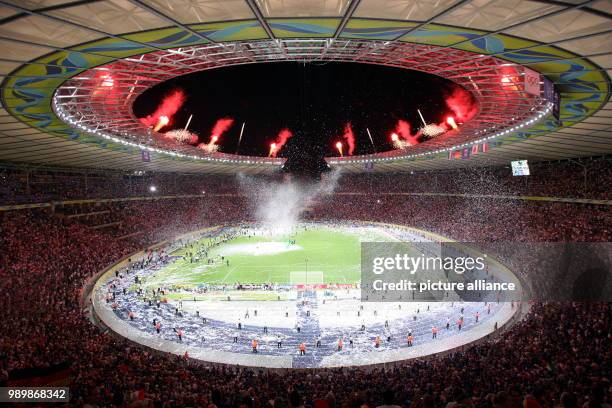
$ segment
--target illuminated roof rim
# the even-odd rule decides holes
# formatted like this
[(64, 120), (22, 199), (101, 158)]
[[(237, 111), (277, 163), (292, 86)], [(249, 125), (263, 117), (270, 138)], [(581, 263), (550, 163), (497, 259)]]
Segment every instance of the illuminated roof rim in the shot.
[[(114, 105), (116, 111), (115, 116), (107, 114), (108, 106), (93, 101), (100, 98), (100, 85), (96, 85), (100, 80), (96, 79), (99, 72), (109, 72), (110, 76), (121, 83), (115, 89), (123, 89), (123, 94), (113, 94), (111, 99), (119, 101), (130, 101), (130, 107), (137, 98), (148, 89), (159, 84), (178, 77), (208, 70), (254, 63), (263, 63), (305, 60), (290, 53), (282, 54), (288, 58), (282, 58), (279, 53), (273, 51), (269, 54), (258, 53), (273, 48), (271, 40), (249, 43), (241, 42), (239, 53), (236, 49), (236, 43), (217, 43), (181, 48), (183, 54), (193, 52), (193, 57), (189, 58), (190, 63), (183, 60), (182, 64), (192, 64), (197, 67), (193, 71), (174, 73), (162, 78), (146, 78), (146, 72), (152, 72), (165, 54), (159, 51), (113, 61), (79, 73), (66, 81), (57, 89), (53, 97), (53, 107), (60, 117), (71, 124), (82, 123), (82, 113), (84, 109), (89, 113), (103, 110), (103, 117), (97, 119), (95, 130), (90, 126), (77, 126), (89, 133), (117, 142), (116, 138), (125, 139), (124, 133), (139, 134), (140, 139), (151, 139), (148, 130), (135, 116), (132, 112), (124, 108), (126, 104)], [(392, 63), (397, 53), (401, 53), (404, 60), (409, 58), (407, 52), (411, 49), (419, 55), (429, 55), (437, 52), (438, 46), (421, 45), (417, 48), (403, 43), (393, 43), (391, 65), (385, 60), (371, 60), (362, 55), (362, 47), (376, 46), (380, 43), (363, 40), (336, 40), (338, 47), (333, 49), (331, 43), (319, 51), (313, 44), (328, 43), (323, 39), (311, 39), (305, 40), (293, 39), (286, 41), (284, 47), (290, 47), (289, 43), (298, 44), (297, 51), (305, 48), (298, 45), (304, 42), (317, 57), (308, 60), (313, 61), (331, 61), (350, 63), (362, 63), (394, 67), (400, 69), (415, 70), (444, 78), (460, 86), (472, 94), (479, 103), (477, 115), (463, 126), (472, 134), (472, 141), (478, 137), (480, 142), (484, 141), (484, 135), (474, 136), (482, 131), (483, 127), (477, 127), (471, 122), (477, 119), (480, 113), (505, 120), (502, 128), (517, 127), (514, 118), (523, 118), (523, 122), (534, 123), (533, 117), (537, 117), (537, 111), (530, 117), (526, 117), (528, 108), (540, 108), (539, 97), (531, 95), (522, 95), (526, 92), (516, 89), (508, 89), (508, 86), (498, 83), (494, 76), (492, 81), (488, 73), (483, 79), (479, 79), (477, 74), (468, 75), (469, 81), (463, 79), (463, 75), (457, 73), (442, 64), (442, 70), (429, 71), (420, 67), (436, 65), (431, 63), (411, 65), (411, 61), (403, 65), (399, 62)], [(483, 67), (468, 66), (460, 70), (475, 70), (479, 69), (498, 75), (510, 65), (494, 57), (488, 57), (477, 60), (471, 52), (456, 50), (451, 61), (455, 64), (462, 56), (469, 62), (484, 64), (490, 64)], [(333, 164), (344, 164), (351, 161), (360, 161), (366, 157), (372, 161), (380, 161), (374, 159), (403, 159), (430, 155), (410, 151), (404, 155), (402, 150), (393, 150), (375, 154), (346, 157), (342, 160), (334, 160)], [(283, 164), (279, 160), (228, 154), (212, 154), (197, 158), (205, 160), (238, 162), (238, 160), (249, 163), (254, 160), (268, 164)], [(201, 155), (201, 151), (191, 148), (191, 152), (181, 153), (184, 147), (178, 146), (164, 146), (163, 150), (156, 147), (155, 152), (192, 159)], [(128, 130), (124, 132), (117, 130), (103, 135), (98, 129), (110, 123), (122, 127), (129, 126)], [(512, 111), (508, 111), (507, 105), (501, 112), (495, 109), (502, 107), (504, 102), (513, 104), (521, 92), (521, 103)], [(71, 100), (79, 106), (71, 110), (76, 115), (81, 115), (81, 119), (77, 120), (62, 107), (69, 106)], [(121, 143), (150, 150), (148, 147), (129, 139), (128, 143)], [(222, 58), (216, 59), (218, 54), (202, 52), (209, 49), (221, 50)], [(173, 52), (169, 52), (162, 67), (172, 62)], [(136, 79), (130, 82), (128, 76), (133, 67)], [(434, 146), (428, 150), (448, 151), (448, 142), (443, 150)], [(418, 145), (420, 150), (427, 149), (428, 142)], [(250, 53), (245, 58), (244, 45), (248, 45)], [(357, 45), (356, 61), (353, 54), (348, 54)], [(454, 77), (444, 77), (446, 71), (454, 73)], [(524, 105), (522, 101), (532, 101), (532, 105)], [(464, 145), (466, 140), (462, 140), (454, 146)], [(461, 130), (453, 137), (461, 138)], [(164, 75), (160, 68), (155, 75)], [(143, 64), (144, 68), (138, 71), (138, 64)], [(208, 67), (212, 56), (214, 65)], [(517, 73), (519, 80), (524, 72)], [(498, 129), (493, 132), (500, 135)], [(468, 89), (471, 84), (474, 89)], [(63, 102), (58, 102), (61, 96)], [(116, 71), (115, 64), (120, 70)], [(102, 89), (113, 90), (109, 87)], [(224, 49), (231, 50), (224, 53)], [(486, 123), (487, 128), (492, 126)], [(329, 157), (328, 162), (334, 158)]]
[[(428, 28), (436, 27), (453, 28), (481, 36), (498, 36), (507, 41), (513, 39), (531, 44), (527, 48), (531, 49), (540, 47), (544, 47), (556, 50), (556, 54), (563, 54), (559, 60), (567, 60), (571, 59), (576, 60), (582, 64), (589, 64), (590, 68), (582, 69), (582, 74), (596, 72), (600, 79), (591, 82), (583, 81), (583, 83), (589, 83), (593, 86), (582, 93), (602, 94), (604, 98), (600, 98), (596, 101), (597, 106), (586, 107), (583, 113), (575, 115), (570, 115), (571, 121), (568, 125), (564, 124), (564, 126), (570, 126), (587, 118), (607, 103), (610, 97), (609, 82), (609, 77), (605, 69), (587, 57), (571, 52), (553, 44), (541, 43), (532, 39), (524, 38), (505, 33), (495, 34), (491, 31), (465, 28), (460, 26), (452, 26), (444, 24), (434, 23), (430, 23)], [(18, 72), (30, 64), (43, 63), (45, 62), (38, 62), (56, 53), (69, 52), (82, 52), (73, 48), (83, 48), (83, 44), (103, 43), (109, 41), (108, 37), (82, 43), (79, 47), (72, 45), (64, 51), (52, 51), (44, 57), (39, 57), (15, 69), (11, 73), (3, 82), (3, 89), (2, 98), (6, 105), (10, 105), (5, 97), (9, 93), (11, 92), (12, 88), (7, 86), (14, 76), (13, 74)], [(374, 23), (378, 21), (387, 22), (395, 22), (404, 26), (405, 31), (411, 30), (408, 24), (422, 24), (424, 21), (414, 21), (398, 20), (378, 18), (352, 17), (349, 21), (348, 27), (352, 21), (356, 21)], [(109, 147), (105, 142), (103, 146), (100, 142), (93, 141), (85, 136), (81, 138), (77, 131), (76, 135), (65, 129), (56, 129), (45, 125), (44, 129), (47, 133), (66, 136), (82, 140), (86, 143), (96, 143), (101, 147)], [(517, 135), (514, 140), (518, 141), (526, 139), (538, 134), (547, 134), (556, 129), (547, 125), (547, 129), (530, 129)], [(538, 67), (530, 67), (536, 71), (543, 72), (548, 75), (561, 75), (572, 71), (550, 70), (540, 68), (539, 65), (545, 65), (547, 60), (534, 61), (529, 64), (537, 64)], [(244, 19), (228, 20), (223, 20), (215, 22), (185, 24), (190, 27), (199, 26), (203, 27), (210, 26), (217, 24), (251, 21), (255, 22), (256, 20), (249, 18)], [(277, 18), (265, 18), (272, 21), (280, 19), (291, 22), (297, 20), (301, 21), (308, 20), (310, 23), (312, 20), (333, 19), (340, 19), (337, 17), (327, 17), (315, 18), (311, 17), (297, 18), (292, 18), (281, 17)], [(17, 114), (20, 121), (31, 126), (37, 119), (29, 118), (21, 113)], [(176, 31), (176, 27), (168, 26), (171, 28), (158, 28), (135, 33), (139, 34), (164, 30), (172, 30)], [(517, 52), (516, 48), (509, 49), (504, 46), (502, 54), (511, 54)], [(552, 43), (561, 43), (573, 40), (582, 36), (567, 38), (562, 40), (552, 41)], [(575, 86), (575, 84), (561, 81), (556, 81), (562, 85)], [(578, 91), (564, 91), (564, 98)], [(585, 35), (590, 36), (602, 35), (602, 32)], [(504, 57), (498, 57), (514, 63), (516, 62)], [(340, 38), (349, 38), (341, 33)], [(385, 41), (385, 38), (379, 38), (378, 41)], [(450, 49), (455, 48), (449, 45), (446, 45)], [(129, 36), (129, 34), (121, 34), (121, 36)], [(597, 86), (598, 83), (604, 85), (601, 87)], [(399, 39), (397, 42), (406, 42)], [(13, 106), (8, 106), (10, 111)], [(132, 155), (139, 152), (131, 152)], [(518, 51), (522, 50), (519, 46)], [(323, 39), (322, 36), (317, 39)], [(131, 41), (127, 39), (124, 41)], [(110, 146), (112, 148), (117, 146)]]

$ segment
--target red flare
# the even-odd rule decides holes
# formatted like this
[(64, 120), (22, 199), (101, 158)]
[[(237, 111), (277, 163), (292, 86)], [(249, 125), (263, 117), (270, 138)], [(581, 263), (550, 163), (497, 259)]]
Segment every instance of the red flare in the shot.
[(338, 141), (336, 144), (336, 148), (338, 151), (341, 157), (342, 155), (343, 157), (343, 146), (342, 142)]
[(285, 128), (280, 131), (278, 135), (275, 143), (277, 144), (279, 149), (286, 143), (289, 138), (293, 136), (291, 131), (290, 130)]
[(455, 121), (453, 117), (451, 116), (449, 116), (448, 118), (447, 116), (446, 123), (449, 125), (454, 129), (458, 129), (458, 126)]
[[(411, 134), (411, 128), (410, 123), (404, 120), (398, 120), (396, 127), (395, 132), (401, 139), (410, 145), (415, 145), (419, 143), (418, 139), (420, 135), (420, 131), (414, 135)], [(405, 146), (405, 143), (401, 144)]]
[(179, 89), (177, 89), (166, 95), (153, 114), (149, 115), (144, 118), (140, 118), (140, 121), (146, 126), (150, 127), (158, 125), (161, 117), (164, 116), (168, 118), (168, 120), (178, 111), (185, 101), (185, 95), (183, 91)]
[(159, 117), (156, 125), (154, 129), (153, 128), (154, 132), (158, 132), (161, 128), (169, 124), (169, 119), (167, 116), (163, 115)]
[(209, 143), (202, 143), (198, 144), (198, 148), (210, 153), (216, 152), (219, 148), (219, 146), (217, 143), (219, 136), (215, 134), (213, 134), (210, 139)]
[(230, 128), (234, 121), (234, 119), (230, 118), (222, 118), (218, 120), (217, 120), (211, 132), (211, 140), (216, 137), (215, 141), (216, 142), (223, 133), (224, 133)]
[(444, 99), (448, 107), (454, 114), (455, 118), (461, 122), (465, 122), (473, 117), (477, 112), (477, 106), (471, 94), (467, 91), (459, 87), (455, 87), (450, 94)]
[(350, 122), (349, 122), (345, 125), (343, 137), (347, 142), (348, 146), (348, 155), (353, 155), (353, 154), (355, 147), (355, 136)]
[(277, 147), (276, 143), (272, 143), (270, 144), (269, 157), (276, 157)]
[(410, 124), (406, 121), (402, 120), (398, 120), (398, 122), (396, 126), (396, 131), (402, 138), (403, 139), (408, 139), (413, 137), (411, 133), (411, 128)]
[[(280, 151), (287, 141), (287, 140), (293, 136), (292, 132), (289, 129), (285, 128), (280, 131), (277, 136), (276, 140), (272, 143), (271, 147), (269, 156), (272, 157), (276, 157), (277, 153)], [(274, 147), (273, 149), (272, 147), (273, 145)]]
[(393, 143), (394, 148), (399, 149), (404, 149), (414, 144), (410, 142), (400, 138), (401, 137), (395, 132), (391, 134), (391, 139)]

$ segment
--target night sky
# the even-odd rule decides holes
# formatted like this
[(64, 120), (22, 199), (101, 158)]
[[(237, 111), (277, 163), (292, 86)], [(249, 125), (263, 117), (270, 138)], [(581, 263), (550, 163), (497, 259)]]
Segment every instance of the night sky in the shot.
[(413, 127), (413, 132), (421, 123), (416, 109), (420, 108), (428, 122), (440, 122), (449, 112), (443, 97), (455, 85), (444, 79), (415, 71), (364, 64), (346, 63), (309, 63), (283, 62), (239, 66), (206, 71), (172, 79), (145, 92), (134, 102), (134, 112), (139, 118), (152, 113), (165, 94), (176, 88), (181, 88), (187, 96), (186, 102), (173, 118), (171, 125), (161, 131), (184, 127), (190, 114), (195, 114), (189, 129), (200, 135), (200, 142), (208, 142), (212, 127), (218, 118), (230, 117), (235, 120), (233, 126), (220, 139), (220, 152), (236, 153), (238, 137), (242, 123), (247, 122), (238, 154), (267, 156), (270, 144), (282, 128), (288, 127), (294, 135), (280, 152), (279, 157), (299, 156), (303, 160), (338, 155), (334, 145), (340, 139), (346, 122), (351, 122), (357, 140), (355, 154), (366, 154), (375, 152), (366, 133), (366, 126), (370, 129), (378, 152), (393, 149), (388, 138), (399, 119), (407, 120)]

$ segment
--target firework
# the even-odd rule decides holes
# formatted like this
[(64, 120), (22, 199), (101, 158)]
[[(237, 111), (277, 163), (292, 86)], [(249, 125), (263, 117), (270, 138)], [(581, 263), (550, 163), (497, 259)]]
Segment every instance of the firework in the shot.
[(214, 140), (212, 140), (208, 143), (200, 143), (197, 147), (202, 150), (203, 150), (208, 153), (213, 153), (219, 150), (219, 146), (212, 141)]
[(345, 125), (343, 137), (346, 141), (348, 146), (348, 155), (353, 155), (353, 154), (355, 147), (355, 136), (350, 122)]
[(338, 141), (335, 146), (339, 153), (342, 158), (343, 155), (343, 146), (342, 142)]
[(159, 126), (161, 117), (164, 116), (168, 119), (168, 124), (171, 117), (178, 111), (185, 101), (185, 96), (182, 90), (178, 89), (171, 92), (164, 97), (162, 101), (153, 114), (152, 114), (140, 119), (143, 124), (148, 127), (154, 127), (159, 130), (166, 125)]
[[(277, 137), (273, 143), (272, 143), (270, 151), (270, 156), (272, 157), (276, 157), (277, 153), (280, 151), (287, 141), (287, 140), (293, 136), (292, 132), (288, 129), (284, 128), (286, 129), (282, 129), (278, 134)], [(272, 149), (272, 146), (274, 146), (274, 149)]]
[(155, 131), (153, 132), (158, 132), (158, 131), (169, 123), (169, 119), (168, 116), (163, 115), (158, 117), (157, 123), (153, 130)]
[[(398, 120), (395, 130), (391, 137), (393, 143), (396, 148), (400, 148), (404, 149), (410, 146), (415, 145), (419, 143), (418, 139), (422, 132), (422, 131), (417, 132), (417, 134), (413, 135), (411, 133), (411, 128), (410, 123), (404, 120)], [(398, 139), (395, 142), (393, 135)]]
[(242, 139), (245, 126), (246, 123), (244, 121), (241, 127), (241, 128), (237, 145), (235, 154), (238, 154), (241, 142)]
[(211, 132), (211, 141), (213, 137), (214, 139), (215, 137), (215, 143), (223, 133), (225, 133), (232, 125), (234, 121), (234, 119), (230, 118), (222, 118), (217, 120)]
[(369, 128), (366, 128), (367, 133), (371, 143), (374, 150), (375, 153), (376, 151), (376, 147), (375, 145), (371, 134)]
[(391, 132), (391, 141), (396, 149), (404, 149), (413, 145), (409, 141), (401, 139), (397, 133), (393, 132), (392, 134)]
[(189, 126), (193, 116), (193, 115), (192, 113), (189, 117), (187, 122), (184, 128), (185, 132), (187, 130)]
[(445, 128), (439, 125), (435, 124), (428, 124), (422, 128), (422, 134), (425, 136), (429, 137), (433, 137), (438, 136), (446, 132)]
[(446, 129), (443, 125), (444, 124), (440, 125), (432, 123), (428, 124), (425, 120), (420, 110), (418, 108), (417, 111), (422, 121), (424, 126), (420, 130), (424, 136), (429, 137), (434, 137), (439, 135), (445, 133)]
[(276, 157), (277, 150), (277, 146), (276, 143), (272, 143), (270, 144), (269, 157)]
[(454, 119), (461, 122), (465, 122), (473, 117), (477, 112), (477, 106), (471, 94), (467, 91), (459, 87), (455, 87), (450, 94), (445, 97), (445, 102), (448, 107), (454, 114)]
[(423, 123), (424, 127), (428, 126), (427, 125), (427, 124), (420, 110), (421, 109), (417, 109), (417, 111)]
[(209, 143), (201, 143), (197, 145), (198, 148), (207, 152), (208, 153), (212, 153), (218, 151), (219, 147), (217, 143), (218, 139), (219, 141), (219, 136), (215, 135), (213, 135), (210, 140)]
[(397, 149), (404, 149), (413, 145), (409, 141), (400, 139), (399, 135), (395, 132), (391, 134), (391, 140), (393, 144), (393, 146)]
[(169, 131), (164, 134), (165, 137), (170, 138), (180, 143), (193, 144), (197, 143), (198, 139), (198, 135), (197, 134), (184, 129), (179, 129), (177, 130), (173, 130)]

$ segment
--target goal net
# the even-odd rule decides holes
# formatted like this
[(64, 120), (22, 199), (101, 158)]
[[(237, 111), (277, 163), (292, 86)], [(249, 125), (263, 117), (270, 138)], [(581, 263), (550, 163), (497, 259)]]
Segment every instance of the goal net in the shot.
[(290, 271), (290, 285), (309, 285), (324, 284), (324, 275), (322, 271)]

